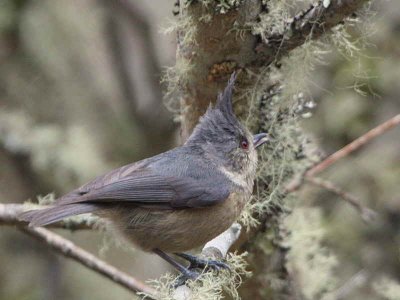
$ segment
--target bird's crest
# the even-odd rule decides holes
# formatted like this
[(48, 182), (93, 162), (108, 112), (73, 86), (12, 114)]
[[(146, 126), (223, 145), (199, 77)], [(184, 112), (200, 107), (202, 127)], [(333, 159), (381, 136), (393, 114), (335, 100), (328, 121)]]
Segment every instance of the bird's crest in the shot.
[(210, 104), (205, 114), (200, 118), (200, 122), (195, 128), (192, 134), (187, 141), (187, 143), (196, 142), (202, 143), (206, 140), (215, 140), (215, 136), (221, 137), (226, 135), (227, 131), (233, 134), (236, 132), (243, 132), (242, 128), (233, 111), (232, 102), (233, 91), (236, 78), (236, 74), (233, 72), (223, 92), (218, 95), (217, 101), (214, 107)]
[(215, 108), (220, 110), (221, 111), (225, 114), (229, 115), (233, 115), (232, 100), (233, 91), (235, 82), (236, 80), (236, 74), (237, 73), (233, 72), (229, 80), (227, 85), (222, 93), (219, 94)]

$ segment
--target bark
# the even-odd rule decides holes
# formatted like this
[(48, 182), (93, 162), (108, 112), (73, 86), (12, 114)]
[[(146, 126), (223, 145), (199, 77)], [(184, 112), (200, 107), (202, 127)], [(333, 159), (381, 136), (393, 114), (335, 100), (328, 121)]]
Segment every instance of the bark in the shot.
[(257, 43), (257, 37), (248, 32), (239, 38), (237, 31), (232, 30), (235, 22), (238, 22), (238, 26), (243, 26), (249, 22), (255, 21), (258, 15), (261, 11), (261, 5), (260, 1), (254, 0), (244, 2), (240, 10), (231, 10), (225, 14), (213, 14), (210, 22), (198, 22), (202, 15), (204, 8), (199, 1), (189, 6), (181, 12), (181, 18), (185, 18), (190, 17), (195, 23), (197, 28), (194, 41), (184, 44), (179, 39), (182, 34), (178, 34), (178, 40), (177, 60), (187, 60), (193, 66), (186, 84), (181, 86), (180, 94), (181, 110), (181, 136), (184, 141), (187, 138), (197, 123), (199, 118), (205, 111), (210, 103), (216, 100), (217, 93), (223, 89), (230, 74), (235, 70), (243, 68), (257, 58), (254, 49)]

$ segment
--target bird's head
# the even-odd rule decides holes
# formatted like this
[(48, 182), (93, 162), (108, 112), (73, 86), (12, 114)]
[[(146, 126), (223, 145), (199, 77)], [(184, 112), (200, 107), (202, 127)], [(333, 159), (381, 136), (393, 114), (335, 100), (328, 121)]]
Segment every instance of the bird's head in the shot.
[(202, 149), (204, 154), (210, 161), (210, 163), (216, 163), (221, 170), (234, 181), (243, 182), (253, 182), (255, 175), (257, 160), (256, 148), (265, 143), (268, 139), (267, 134), (263, 133), (252, 135), (248, 129), (240, 123), (234, 114), (232, 106), (232, 95), (236, 77), (233, 73), (223, 93), (219, 94), (215, 107), (210, 106), (206, 112), (201, 118), (199, 123), (196, 127), (186, 143)]

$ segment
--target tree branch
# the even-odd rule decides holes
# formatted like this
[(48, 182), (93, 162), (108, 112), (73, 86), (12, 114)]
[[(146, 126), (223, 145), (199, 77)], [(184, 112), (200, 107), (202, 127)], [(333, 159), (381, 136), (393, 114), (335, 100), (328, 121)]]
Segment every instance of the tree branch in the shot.
[(312, 168), (306, 172), (306, 176), (309, 177), (314, 176), (324, 170), (337, 161), (342, 158), (347, 156), (351, 153), (355, 151), (373, 139), (381, 135), (391, 129), (400, 124), (400, 113), (392, 118), (369, 131), (349, 144), (334, 153)]
[(70, 241), (44, 228), (39, 227), (35, 228), (27, 227), (20, 227), (19, 229), (25, 233), (37, 239), (46, 244), (59, 253), (78, 262), (88, 268), (106, 277), (116, 283), (134, 292), (142, 292), (148, 295), (155, 295), (154, 290), (135, 278), (119, 270), (98, 258), (92, 254), (79, 247)]
[(289, 193), (293, 192), (300, 188), (305, 178), (310, 178), (323, 171), (331, 165), (335, 163), (339, 160), (347, 156), (353, 152), (357, 150), (373, 139), (383, 134), (396, 126), (400, 124), (400, 113), (387, 121), (379, 125), (353, 141), (334, 153), (329, 156), (320, 162), (310, 169), (304, 174), (294, 179), (288, 184), (286, 188), (286, 192)]
[(326, 180), (320, 178), (310, 177), (306, 177), (306, 181), (314, 185), (325, 189), (337, 195), (350, 204), (360, 213), (362, 218), (365, 223), (370, 223), (376, 219), (378, 215), (375, 211), (371, 209), (364, 206), (356, 197), (349, 193), (343, 190), (332, 183)]
[(287, 28), (283, 34), (277, 34), (269, 36), (261, 43), (257, 45), (255, 49), (258, 55), (253, 64), (257, 66), (266, 65), (278, 60), (292, 50), (302, 45), (309, 40), (314, 40), (319, 38), (328, 31), (342, 22), (348, 17), (355, 13), (362, 6), (370, 0), (331, 0), (327, 7), (323, 6), (325, 1), (318, 1), (318, 3), (313, 5), (307, 10), (296, 16), (287, 23)]

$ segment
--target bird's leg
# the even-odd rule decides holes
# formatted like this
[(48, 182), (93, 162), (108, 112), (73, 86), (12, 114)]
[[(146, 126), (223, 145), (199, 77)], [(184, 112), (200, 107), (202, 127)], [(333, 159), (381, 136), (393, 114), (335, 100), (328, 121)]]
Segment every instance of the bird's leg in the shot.
[(218, 271), (222, 269), (226, 269), (230, 270), (229, 266), (224, 262), (223, 261), (215, 260), (209, 260), (200, 258), (193, 255), (188, 254), (184, 253), (173, 253), (176, 255), (186, 260), (191, 263), (190, 264), (189, 269), (197, 268), (206, 269), (210, 269)]
[(176, 285), (180, 285), (187, 281), (189, 279), (194, 280), (200, 275), (197, 272), (185, 267), (167, 254), (159, 249), (154, 249), (153, 252), (158, 255), (169, 263), (173, 266), (182, 274), (181, 278), (178, 279), (179, 284)]

